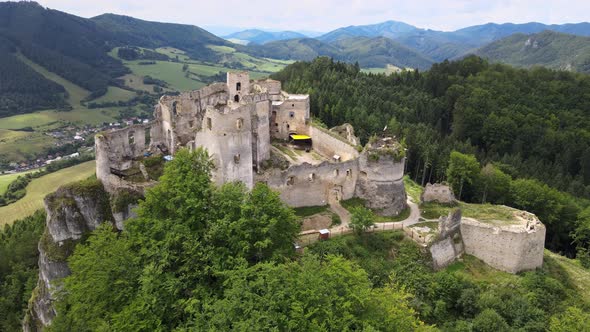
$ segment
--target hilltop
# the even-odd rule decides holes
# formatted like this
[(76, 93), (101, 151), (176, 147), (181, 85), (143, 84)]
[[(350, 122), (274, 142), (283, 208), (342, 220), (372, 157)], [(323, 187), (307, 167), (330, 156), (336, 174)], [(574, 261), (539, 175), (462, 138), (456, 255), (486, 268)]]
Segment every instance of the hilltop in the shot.
[(521, 67), (543, 66), (559, 70), (577, 71), (579, 72), (590, 73), (590, 37), (575, 36), (551, 31), (545, 31), (540, 33), (528, 35), (519, 33), (494, 42), (475, 51), (474, 53), (491, 61), (507, 63), (514, 66)]

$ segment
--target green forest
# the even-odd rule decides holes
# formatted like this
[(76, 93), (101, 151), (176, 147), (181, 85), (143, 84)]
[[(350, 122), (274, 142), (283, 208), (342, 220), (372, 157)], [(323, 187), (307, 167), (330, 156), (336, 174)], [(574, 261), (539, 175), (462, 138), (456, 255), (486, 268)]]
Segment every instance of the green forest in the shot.
[(589, 245), (590, 151), (590, 76), (541, 68), (526, 70), (488, 62), (472, 55), (460, 61), (436, 63), (428, 72), (410, 71), (389, 75), (361, 73), (358, 65), (335, 62), (328, 58), (319, 58), (311, 62), (297, 62), (272, 76), (281, 81), (286, 92), (310, 94), (312, 115), (331, 127), (347, 122), (354, 126), (357, 134), (365, 143), (371, 135), (384, 131), (401, 139), (408, 148), (407, 173), (419, 183), (449, 181), (460, 199), (468, 202), (504, 204), (534, 212), (548, 227), (547, 247), (570, 256), (586, 253)]
[[(210, 180), (211, 162), (206, 152), (200, 149), (191, 153), (183, 149), (168, 163), (158, 185), (148, 190), (137, 211), (138, 217), (128, 221), (124, 231), (117, 231), (108, 221), (82, 240), (68, 260), (72, 274), (64, 279), (56, 304), (58, 314), (48, 330), (53, 331), (321, 331), (361, 330), (366, 331), (581, 331), (590, 330), (587, 297), (587, 291), (580, 292), (580, 284), (555, 257), (546, 255), (544, 267), (536, 271), (513, 275), (493, 270), (470, 255), (443, 271), (433, 272), (429, 259), (419, 247), (400, 232), (366, 233), (340, 237), (314, 244), (299, 254), (292, 247), (301, 228), (297, 216), (264, 184), (258, 184), (250, 192), (241, 184), (229, 183), (217, 188)], [(5, 304), (0, 320), (6, 330), (16, 330), (35, 279), (35, 244), (42, 231), (43, 213), (17, 223), (0, 233), (0, 286), (0, 305)]]

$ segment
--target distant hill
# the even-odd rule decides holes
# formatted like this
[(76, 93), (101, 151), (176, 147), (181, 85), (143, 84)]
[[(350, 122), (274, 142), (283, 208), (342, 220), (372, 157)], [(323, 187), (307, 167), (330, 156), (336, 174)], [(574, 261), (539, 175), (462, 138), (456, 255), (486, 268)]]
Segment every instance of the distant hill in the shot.
[(330, 44), (322, 42), (316, 39), (308, 38), (301, 38), (297, 39), (270, 42), (264, 45), (250, 45), (249, 48), (253, 53), (259, 56), (280, 59), (307, 60), (311, 60), (318, 56), (329, 56), (334, 57), (338, 54), (339, 50)]
[(363, 67), (384, 67), (389, 64), (402, 68), (417, 68), (422, 70), (427, 69), (435, 62), (416, 51), (406, 47), (391, 39), (383, 37), (370, 38), (364, 37), (341, 39), (330, 44), (340, 50), (335, 57), (339, 60), (350, 62), (358, 62)]
[(385, 22), (371, 25), (351, 26), (340, 28), (318, 37), (316, 39), (326, 42), (333, 42), (342, 39), (346, 39), (352, 37), (385, 37), (394, 39), (406, 34), (412, 33), (421, 30), (413, 26), (402, 22), (394, 21), (387, 21)]
[(236, 40), (247, 41), (248, 43), (259, 44), (263, 44), (274, 41), (301, 38), (308, 38), (304, 34), (292, 31), (270, 32), (257, 29), (250, 29), (230, 34), (230, 35), (224, 36), (225, 39), (230, 40)]
[[(1, 67), (10, 68), (10, 76), (4, 70), (2, 82), (4, 86), (0, 106), (3, 115), (30, 112), (37, 109), (62, 107), (64, 103), (63, 94), (64, 90), (34, 72), (26, 65), (14, 56), (17, 51), (51, 71), (92, 92), (92, 96), (98, 96), (105, 93), (109, 84), (115, 78), (125, 74), (129, 71), (121, 62), (108, 56), (106, 51), (113, 43), (113, 35), (97, 26), (94, 22), (58, 11), (46, 9), (34, 2), (1, 2), (0, 7), (0, 39), (4, 40), (3, 44), (11, 44), (10, 48), (4, 48)], [(6, 92), (7, 87), (12, 87), (10, 91)], [(43, 87), (51, 87), (48, 91)], [(53, 90), (52, 96), (47, 94)]]
[(149, 48), (156, 48), (166, 46), (171, 46), (186, 51), (191, 58), (202, 60), (216, 60), (216, 53), (209, 49), (206, 45), (234, 46), (233, 44), (212, 34), (207, 31), (196, 26), (189, 25), (146, 21), (126, 16), (111, 14), (105, 14), (89, 19), (101, 28), (111, 33), (115, 44), (131, 45)]
[(451, 33), (458, 38), (460, 38), (470, 44), (476, 44), (483, 45), (503, 38), (517, 33), (530, 34), (538, 33), (546, 30), (582, 36), (590, 36), (590, 23), (567, 24), (559, 25), (548, 25), (535, 22), (521, 24), (505, 23), (503, 24), (489, 23), (482, 25), (473, 26), (457, 30)]
[(489, 59), (490, 61), (501, 62), (520, 67), (543, 66), (555, 69), (568, 70), (573, 70), (581, 72), (590, 73), (590, 37), (575, 36), (551, 31), (545, 31), (540, 33), (528, 35), (524, 34), (515, 34), (487, 45), (474, 52), (477, 55)]
[(419, 28), (402, 22), (388, 21), (379, 24), (343, 27), (327, 33), (316, 39), (326, 42), (331, 42), (352, 37), (385, 37), (390, 38), (409, 48), (419, 52), (425, 57), (438, 61), (459, 57), (487, 44), (516, 33), (532, 34), (547, 30), (583, 36), (590, 36), (590, 23), (586, 23), (555, 25), (548, 25), (537, 23), (514, 24), (510, 23), (500, 24), (491, 23), (469, 27), (450, 32), (446, 32)]
[(336, 40), (331, 43), (327, 43), (316, 39), (306, 38), (272, 42), (258, 46), (252, 46), (251, 50), (260, 56), (282, 59), (307, 60), (311, 60), (318, 56), (328, 56), (340, 61), (353, 62), (357, 62), (364, 67), (384, 67), (388, 64), (403, 68), (412, 68), (427, 69), (432, 65), (433, 61), (391, 39), (383, 37), (372, 38), (364, 37), (349, 37)]

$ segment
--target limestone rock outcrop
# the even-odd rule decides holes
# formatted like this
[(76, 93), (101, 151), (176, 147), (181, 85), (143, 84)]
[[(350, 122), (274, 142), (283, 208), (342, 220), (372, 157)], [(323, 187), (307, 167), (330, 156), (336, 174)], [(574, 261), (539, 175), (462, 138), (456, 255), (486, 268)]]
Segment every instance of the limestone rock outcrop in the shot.
[(23, 331), (38, 331), (49, 325), (56, 314), (55, 309), (52, 304), (55, 292), (60, 289), (59, 280), (67, 276), (71, 273), (66, 260), (72, 253), (76, 244), (80, 242), (86, 234), (106, 222), (114, 225), (114, 219), (112, 214), (108, 195), (99, 180), (86, 180), (81, 182), (61, 187), (54, 193), (47, 196), (44, 201), (47, 214), (46, 229), (39, 243), (39, 278), (37, 286), (29, 302), (29, 306), (23, 324)]

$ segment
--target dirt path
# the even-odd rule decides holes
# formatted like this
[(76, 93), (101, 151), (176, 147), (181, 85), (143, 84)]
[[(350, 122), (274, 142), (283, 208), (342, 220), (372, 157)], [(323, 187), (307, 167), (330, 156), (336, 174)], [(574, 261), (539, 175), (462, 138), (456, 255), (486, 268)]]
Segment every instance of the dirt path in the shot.
[[(383, 231), (397, 229), (401, 229), (418, 223), (421, 216), (419, 206), (408, 197), (407, 200), (408, 207), (410, 208), (410, 215), (404, 220), (396, 222), (377, 223), (371, 231)], [(351, 233), (352, 231), (349, 226), (351, 218), (349, 211), (342, 206), (339, 201), (335, 200), (329, 203), (330, 210), (338, 215), (341, 220), (341, 224), (329, 229), (332, 236), (338, 236)], [(316, 240), (307, 242), (315, 242)]]

